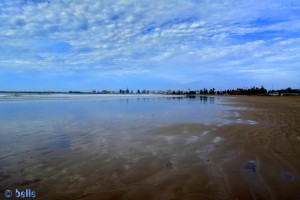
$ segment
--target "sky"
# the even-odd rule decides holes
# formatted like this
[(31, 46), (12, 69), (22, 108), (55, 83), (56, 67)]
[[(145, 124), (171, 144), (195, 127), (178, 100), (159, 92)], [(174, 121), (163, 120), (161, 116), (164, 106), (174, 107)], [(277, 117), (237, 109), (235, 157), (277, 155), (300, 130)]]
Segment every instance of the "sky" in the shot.
[(108, 0), (104, 1), (92, 0), (0, 0), (0, 90), (26, 90), (32, 91), (49, 90), (62, 91), (75, 90), (88, 91), (92, 90), (147, 89), (197, 89), (210, 88), (223, 89), (244, 88), (263, 85), (267, 89), (300, 88), (300, 0), (207, 0)]

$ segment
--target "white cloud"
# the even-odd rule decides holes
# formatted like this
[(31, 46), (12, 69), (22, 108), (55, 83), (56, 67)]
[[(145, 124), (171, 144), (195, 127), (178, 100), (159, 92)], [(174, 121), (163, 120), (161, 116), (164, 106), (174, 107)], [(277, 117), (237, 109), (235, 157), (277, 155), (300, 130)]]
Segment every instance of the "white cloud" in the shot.
[[(0, 3), (1, 12), (0, 19), (0, 39), (2, 43), (0, 50), (0, 68), (8, 68), (11, 64), (15, 68), (49, 70), (49, 66), (55, 71), (86, 71), (106, 73), (142, 73), (159, 70), (164, 66), (173, 73), (175, 78), (176, 73), (185, 73), (189, 76), (191, 71), (211, 71), (211, 66), (222, 71), (226, 70), (231, 71), (238, 68), (241, 72), (255, 72), (260, 73), (264, 69), (256, 69), (255, 65), (261, 67), (267, 63), (272, 63), (281, 61), (294, 63), (299, 61), (295, 55), (300, 52), (299, 35), (295, 35), (300, 30), (300, 3), (296, 1), (236, 1), (232, 0), (218, 1), (131, 1), (124, 0), (116, 1), (97, 1), (93, 0), (77, 1), (52, 0), (49, 4), (46, 0), (39, 3), (25, 3), (21, 1), (6, 1)], [(59, 40), (71, 45), (68, 49), (58, 51), (39, 47), (39, 43), (44, 43), (55, 46)], [(181, 74), (180, 79), (184, 79), (187, 75)], [(188, 71), (183, 72), (178, 70), (183, 68)]]

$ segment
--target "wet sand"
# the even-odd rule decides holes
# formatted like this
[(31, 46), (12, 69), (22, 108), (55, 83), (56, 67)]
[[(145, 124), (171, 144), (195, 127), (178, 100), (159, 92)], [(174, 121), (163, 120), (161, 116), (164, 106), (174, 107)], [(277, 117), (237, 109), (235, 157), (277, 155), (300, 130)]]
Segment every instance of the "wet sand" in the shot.
[(244, 118), (251, 118), (259, 123), (253, 125), (229, 126), (223, 132), (224, 137), (228, 138), (228, 142), (235, 146), (235, 149), (239, 152), (237, 156), (225, 163), (221, 165), (222, 170), (226, 176), (231, 193), (235, 198), (242, 199), (300, 199), (300, 176), (299, 178), (300, 168), (300, 97), (241, 97), (231, 100), (234, 106), (247, 106), (255, 110), (239, 111)]
[[(228, 117), (228, 122), (213, 124), (178, 123), (170, 125), (150, 127), (137, 127), (129, 131), (133, 133), (121, 135), (113, 144), (109, 142), (111, 135), (96, 142), (91, 142), (73, 141), (72, 148), (53, 151), (45, 149), (36, 149), (36, 155), (31, 152), (24, 152), (13, 159), (23, 161), (11, 169), (4, 167), (1, 177), (6, 188), (33, 189), (37, 192), (38, 199), (141, 199), (145, 200), (150, 199), (164, 200), (169, 199), (189, 199), (300, 199), (300, 97), (229, 97), (225, 99), (230, 105), (232, 109), (225, 111), (224, 116)], [(236, 109), (241, 107), (250, 108), (244, 110)]]

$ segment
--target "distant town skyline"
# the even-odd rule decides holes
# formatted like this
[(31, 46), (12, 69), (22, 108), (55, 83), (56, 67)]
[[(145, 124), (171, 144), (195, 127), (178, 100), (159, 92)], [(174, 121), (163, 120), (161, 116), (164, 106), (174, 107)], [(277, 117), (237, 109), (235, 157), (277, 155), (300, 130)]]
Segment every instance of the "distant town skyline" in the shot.
[(263, 86), (267, 89), (300, 88), (300, 2), (293, 0), (269, 0), (237, 1), (233, 0), (215, 1), (204, 0), (166, 1), (141, 1), (125, 0), (109, 1), (87, 0), (78, 1), (70, 0), (5, 0), (0, 2), (0, 90), (39, 91), (53, 90), (58, 91), (81, 90), (79, 91), (128, 89), (133, 90), (164, 90), (168, 89), (175, 90), (214, 88), (218, 90)]

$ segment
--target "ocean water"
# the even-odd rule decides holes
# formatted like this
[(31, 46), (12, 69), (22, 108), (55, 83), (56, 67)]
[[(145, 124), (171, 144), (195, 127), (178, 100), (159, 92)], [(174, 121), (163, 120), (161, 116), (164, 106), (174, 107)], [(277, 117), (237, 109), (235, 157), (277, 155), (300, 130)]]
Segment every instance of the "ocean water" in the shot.
[[(117, 175), (112, 170), (121, 166), (121, 170), (130, 170), (138, 160), (144, 159), (145, 155), (156, 156), (170, 154), (178, 155), (184, 146), (180, 145), (192, 145), (210, 132), (209, 128), (221, 126), (231, 123), (255, 123), (245, 119), (241, 119), (238, 112), (239, 108), (233, 108), (225, 105), (224, 98), (201, 96), (193, 97), (158, 95), (24, 95), (20, 96), (2, 95), (0, 99), (0, 187), (6, 189), (24, 189), (29, 188), (36, 191), (39, 196), (45, 198), (54, 197), (61, 198), (64, 193), (58, 189), (64, 187), (71, 192), (67, 198), (71, 198), (72, 192), (77, 195), (78, 190), (86, 190), (97, 184), (108, 185), (114, 182), (115, 184), (126, 181), (126, 177)], [(184, 128), (185, 124), (196, 124), (204, 127), (190, 135), (188, 129)], [(183, 128), (179, 132), (185, 136), (178, 134), (177, 129), (164, 128), (174, 126), (181, 127), (181, 123)], [(168, 149), (169, 144), (179, 144), (179, 148)], [(172, 169), (172, 161), (166, 160), (168, 168)], [(130, 182), (134, 182), (134, 175), (127, 175)], [(223, 140), (218, 137), (212, 142), (217, 143)]]

